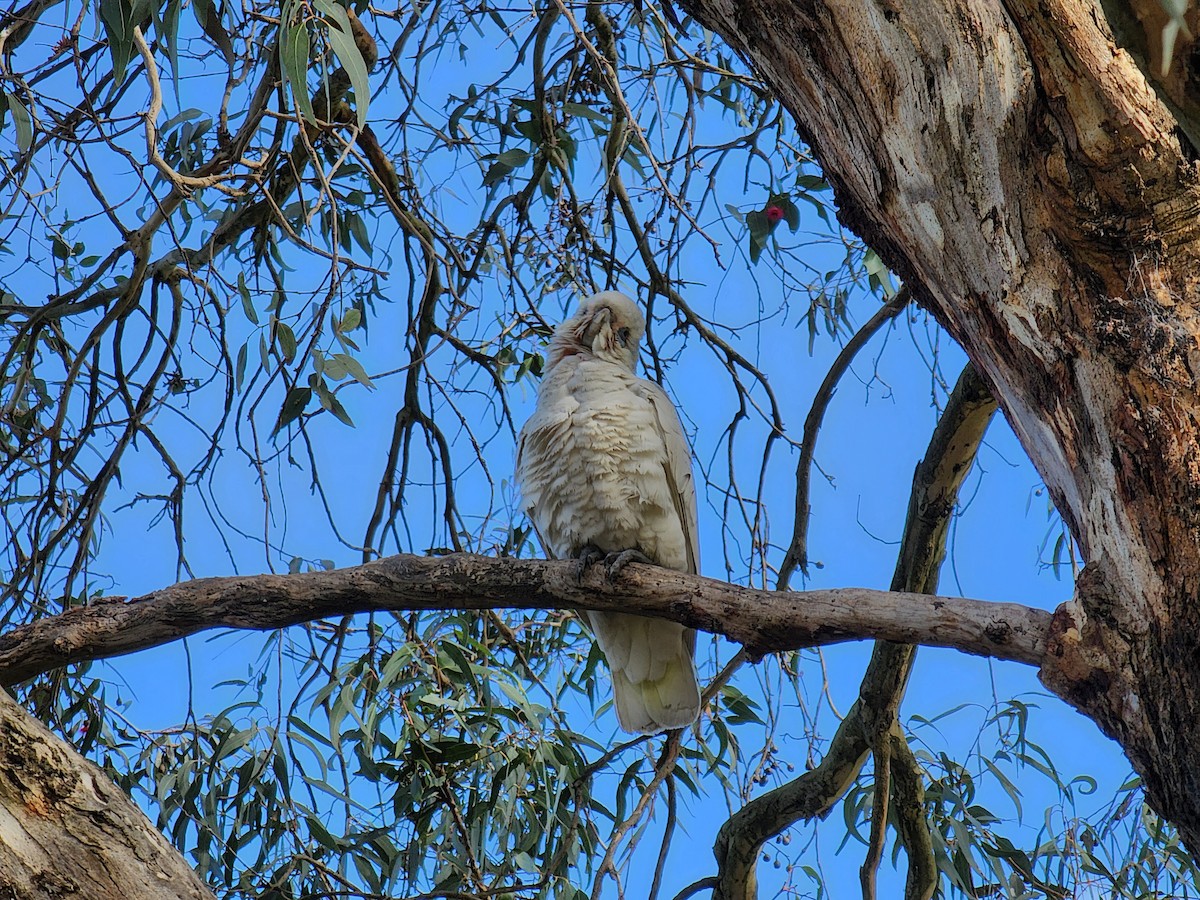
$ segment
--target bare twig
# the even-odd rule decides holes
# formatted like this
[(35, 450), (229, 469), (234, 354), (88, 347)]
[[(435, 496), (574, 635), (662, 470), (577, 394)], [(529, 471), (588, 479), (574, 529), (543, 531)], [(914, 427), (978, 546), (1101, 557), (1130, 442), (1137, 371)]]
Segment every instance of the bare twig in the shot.
[(797, 464), (795, 514), (792, 538), (780, 567), (777, 582), (778, 589), (787, 589), (791, 576), (797, 568), (807, 575), (808, 558), (807, 547), (808, 525), (811, 511), (810, 490), (811, 474), (817, 436), (825, 413), (840, 381), (859, 351), (881, 327), (897, 315), (911, 300), (911, 290), (906, 284), (882, 306), (872, 316), (850, 339), (838, 354), (817, 391), (805, 420), (799, 460)]

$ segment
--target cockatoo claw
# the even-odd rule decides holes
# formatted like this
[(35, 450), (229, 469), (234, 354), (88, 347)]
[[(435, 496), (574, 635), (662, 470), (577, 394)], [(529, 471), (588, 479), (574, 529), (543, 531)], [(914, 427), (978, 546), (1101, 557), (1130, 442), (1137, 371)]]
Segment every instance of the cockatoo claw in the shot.
[(629, 563), (636, 562), (650, 564), (655, 564), (648, 556), (639, 550), (635, 549), (628, 549), (622, 551), (611, 553), (605, 557), (605, 564), (606, 578), (610, 583), (614, 582), (621, 572)]
[(599, 561), (606, 557), (600, 549), (592, 544), (587, 544), (580, 552), (576, 558), (575, 580), (577, 584), (582, 583), (583, 577), (587, 569), (590, 565)]

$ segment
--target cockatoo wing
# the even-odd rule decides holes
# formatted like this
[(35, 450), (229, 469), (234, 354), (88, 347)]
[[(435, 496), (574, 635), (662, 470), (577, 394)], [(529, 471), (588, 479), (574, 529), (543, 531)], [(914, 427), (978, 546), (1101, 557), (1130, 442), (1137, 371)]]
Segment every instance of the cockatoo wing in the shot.
[(687, 572), (694, 574), (699, 572), (698, 520), (697, 499), (689, 446), (676, 408), (662, 388), (653, 382), (640, 379), (633, 387), (634, 391), (645, 398), (652, 408), (665, 451), (663, 463), (667, 486), (683, 531), (687, 557)]
[[(694, 722), (700, 711), (700, 691), (694, 663), (696, 632), (677, 623), (634, 615), (588, 612), (588, 618), (613, 672), (614, 700), (620, 724), (627, 731), (645, 733), (686, 726)], [(632, 385), (633, 392), (649, 405), (663, 445), (662, 477), (682, 531), (686, 555), (686, 572), (698, 573), (699, 563), (697, 498), (689, 448), (677, 410), (661, 387), (651, 381), (639, 380)]]

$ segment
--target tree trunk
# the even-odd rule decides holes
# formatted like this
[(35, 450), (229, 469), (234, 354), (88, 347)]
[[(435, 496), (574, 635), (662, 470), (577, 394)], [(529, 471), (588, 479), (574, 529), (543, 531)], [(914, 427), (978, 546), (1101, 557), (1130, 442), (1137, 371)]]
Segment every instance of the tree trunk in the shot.
[(82, 758), (0, 690), (0, 898), (7, 900), (63, 900), (68, 897), (95, 900), (213, 900), (213, 895), (130, 799), (97, 766)]
[(983, 372), (1088, 560), (1072, 602), (1059, 609), (1042, 680), (1120, 742), (1144, 780), (1151, 804), (1178, 827), (1194, 854), (1200, 851), (1200, 498), (1198, 296), (1198, 171), (1195, 151), (1130, 55), (1116, 46), (1099, 4), (1083, 0), (924, 0), (691, 0), (683, 5), (746, 57), (796, 116), (836, 193), (843, 221), (870, 242), (965, 349)]

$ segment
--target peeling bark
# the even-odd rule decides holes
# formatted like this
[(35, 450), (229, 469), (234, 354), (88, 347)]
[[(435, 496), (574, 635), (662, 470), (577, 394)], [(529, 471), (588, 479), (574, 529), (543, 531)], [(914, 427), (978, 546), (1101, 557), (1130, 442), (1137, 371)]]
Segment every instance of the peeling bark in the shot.
[(1200, 398), (1196, 376), (1200, 371), (1200, 169), (1178, 123), (1129, 54), (1118, 47), (1098, 3), (1073, 0), (936, 0), (912, 5), (882, 0), (690, 0), (682, 4), (747, 58), (794, 114), (833, 185), (844, 222), (866, 238), (966, 350), (990, 385), (1088, 560), (1073, 602), (1059, 611), (1042, 680), (1121, 743), (1145, 784), (1151, 804), (1178, 827), (1193, 852), (1200, 851), (1200, 616)]
[(138, 808), (99, 768), (79, 755), (0, 690), (0, 898), (15, 900), (61, 900), (74, 897), (90, 900), (213, 900), (213, 895)]

